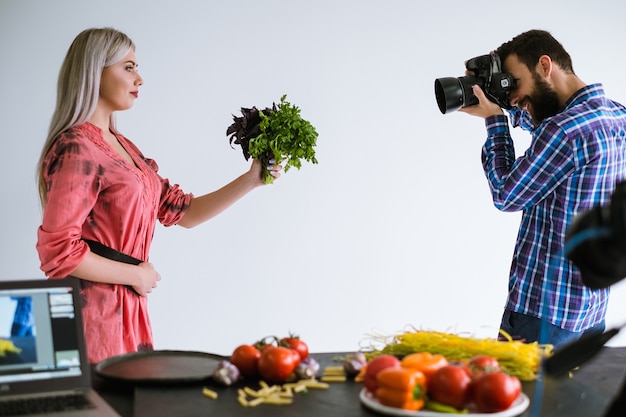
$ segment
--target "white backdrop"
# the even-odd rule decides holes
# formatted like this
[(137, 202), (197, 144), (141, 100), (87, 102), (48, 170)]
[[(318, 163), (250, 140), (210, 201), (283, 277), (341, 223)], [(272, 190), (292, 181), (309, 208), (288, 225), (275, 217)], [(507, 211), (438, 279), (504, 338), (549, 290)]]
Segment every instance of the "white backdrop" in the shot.
[[(160, 165), (161, 174), (197, 195), (216, 189), (249, 168), (239, 149), (231, 149), (224, 131), (242, 106), (268, 107), (284, 94), (318, 130), (317, 165), (305, 164), (301, 170), (290, 170), (276, 184), (255, 190), (222, 215), (192, 230), (158, 227), (150, 258), (164, 278), (149, 300), (156, 348), (197, 350), (229, 354), (235, 346), (271, 335), (299, 334), (316, 351), (356, 350), (372, 334), (389, 334), (409, 327), (495, 336), (500, 319), (512, 251), (520, 217), (518, 213), (502, 213), (494, 208), (480, 162), (480, 150), (486, 134), (482, 120), (459, 113), (440, 115), (434, 99), (433, 80), (442, 76), (462, 76), (464, 60), (490, 51), (517, 34), (532, 28), (549, 29), (572, 55), (576, 72), (586, 83), (603, 82), (608, 96), (626, 104), (624, 1), (529, 1), (522, 4), (490, 1), (328, 0), (162, 1), (0, 0), (0, 121), (2, 141), (0, 176), (4, 182), (0, 212), (2, 257), (0, 279), (42, 278), (35, 245), (40, 216), (34, 171), (54, 105), (58, 70), (71, 41), (84, 28), (111, 26), (126, 32), (138, 44), (136, 53), (145, 82), (134, 108), (118, 115), (119, 129)], [(615, 285), (608, 315), (609, 326), (626, 321), (626, 283)], [(514, 133), (519, 153), (529, 144), (526, 133)], [(626, 334), (610, 343), (626, 346)]]

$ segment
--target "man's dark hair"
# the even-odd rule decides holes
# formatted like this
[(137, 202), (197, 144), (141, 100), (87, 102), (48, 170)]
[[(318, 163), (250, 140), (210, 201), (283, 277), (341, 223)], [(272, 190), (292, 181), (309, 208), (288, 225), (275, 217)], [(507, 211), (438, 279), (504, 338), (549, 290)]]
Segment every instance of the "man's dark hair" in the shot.
[(571, 58), (564, 48), (549, 32), (542, 30), (530, 30), (515, 37), (511, 40), (502, 44), (496, 51), (503, 63), (509, 55), (513, 54), (517, 56), (520, 62), (524, 64), (533, 72), (541, 55), (548, 55), (555, 64), (565, 71), (574, 74)]

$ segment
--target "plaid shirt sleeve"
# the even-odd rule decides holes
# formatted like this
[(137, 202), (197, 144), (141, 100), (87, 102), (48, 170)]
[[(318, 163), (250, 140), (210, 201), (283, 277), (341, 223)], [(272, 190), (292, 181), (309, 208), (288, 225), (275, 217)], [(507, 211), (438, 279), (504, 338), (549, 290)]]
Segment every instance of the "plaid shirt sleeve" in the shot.
[(543, 123), (539, 129), (533, 131), (533, 139), (531, 145), (522, 157), (516, 159), (514, 146), (509, 130), (507, 117), (503, 115), (488, 117), (485, 122), (487, 127), (488, 137), (482, 151), (482, 162), (491, 190), (494, 204), (499, 210), (511, 212), (523, 210), (535, 205), (554, 190), (575, 168), (571, 147), (566, 139), (566, 135), (558, 125), (550, 123)]

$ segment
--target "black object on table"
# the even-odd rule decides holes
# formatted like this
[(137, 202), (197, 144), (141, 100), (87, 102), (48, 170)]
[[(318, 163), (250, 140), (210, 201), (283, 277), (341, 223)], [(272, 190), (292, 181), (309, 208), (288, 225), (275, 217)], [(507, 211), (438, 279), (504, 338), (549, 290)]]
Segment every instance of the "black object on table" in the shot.
[[(94, 385), (103, 397), (124, 417), (138, 417), (253, 416), (300, 416), (348, 417), (381, 416), (362, 405), (359, 400), (359, 393), (363, 385), (355, 382), (332, 383), (328, 390), (311, 389), (305, 394), (295, 396), (293, 404), (285, 406), (261, 405), (254, 407), (242, 407), (237, 400), (237, 386), (223, 387), (215, 385), (210, 380), (183, 384), (137, 384), (114, 380), (106, 380), (94, 374)], [(626, 348), (604, 347), (595, 357), (573, 372), (573, 376), (556, 379), (546, 377), (541, 395), (540, 417), (562, 416), (567, 417), (601, 417), (620, 388), (626, 373)], [(332, 359), (346, 355), (346, 353), (322, 353), (313, 355), (320, 363), (321, 367), (341, 365)], [(530, 397), (531, 405), (521, 416), (529, 417), (534, 405), (536, 382), (523, 382), (523, 391)], [(214, 400), (202, 395), (202, 389), (205, 385), (218, 393), (218, 398)], [(258, 388), (253, 384), (242, 384), (254, 388)]]

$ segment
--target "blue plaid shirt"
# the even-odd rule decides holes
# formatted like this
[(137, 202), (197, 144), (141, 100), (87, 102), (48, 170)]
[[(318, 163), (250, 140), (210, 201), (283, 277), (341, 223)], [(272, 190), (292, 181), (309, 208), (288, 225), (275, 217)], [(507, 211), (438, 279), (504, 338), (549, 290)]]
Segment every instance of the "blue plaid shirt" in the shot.
[(578, 269), (564, 257), (563, 248), (566, 231), (575, 216), (590, 209), (595, 205), (608, 203), (617, 182), (626, 177), (626, 108), (606, 97), (601, 84), (594, 84), (577, 91), (567, 102), (562, 112), (545, 120), (536, 128), (531, 124), (529, 114), (517, 108), (510, 111), (512, 125), (530, 131), (532, 135), (531, 144), (522, 157), (516, 158), (507, 118), (504, 114), (485, 119), (488, 137), (482, 151), (482, 164), (491, 189), (494, 205), (500, 210), (510, 212), (523, 211), (510, 272), (506, 309), (545, 319), (555, 325), (570, 331), (579, 332), (599, 324), (605, 317), (610, 289), (592, 290), (583, 285)]

